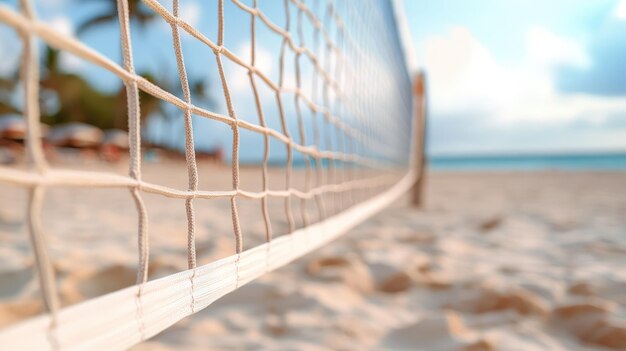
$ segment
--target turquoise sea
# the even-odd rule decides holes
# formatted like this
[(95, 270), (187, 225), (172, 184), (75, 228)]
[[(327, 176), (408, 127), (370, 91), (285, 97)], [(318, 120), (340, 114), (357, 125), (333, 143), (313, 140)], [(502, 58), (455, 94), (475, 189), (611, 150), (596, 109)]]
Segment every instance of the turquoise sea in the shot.
[[(621, 153), (592, 153), (570, 154), (523, 154), (507, 155), (503, 154), (493, 155), (428, 155), (428, 166), (431, 170), (454, 171), (482, 170), (491, 171), (526, 170), (610, 170), (621, 170), (626, 171), (626, 152)], [(303, 168), (307, 165), (302, 158), (295, 157), (293, 161), (292, 168)], [(241, 159), (240, 165), (260, 165), (262, 161), (255, 159)], [(286, 161), (282, 158), (277, 160), (270, 159), (269, 164), (276, 167), (285, 167)], [(322, 167), (327, 167), (327, 161), (323, 161)]]
[(500, 170), (504, 171), (509, 170), (626, 170), (626, 153), (583, 153), (579, 154), (560, 154), (510, 155), (495, 155), (433, 156), (429, 157), (428, 163), (430, 168), (434, 170)]

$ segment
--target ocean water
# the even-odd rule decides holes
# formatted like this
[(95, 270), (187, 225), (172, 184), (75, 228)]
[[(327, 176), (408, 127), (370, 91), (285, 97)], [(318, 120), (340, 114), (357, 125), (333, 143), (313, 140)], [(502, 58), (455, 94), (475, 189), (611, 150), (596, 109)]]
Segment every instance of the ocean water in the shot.
[(522, 170), (626, 170), (626, 153), (599, 153), (597, 154), (569, 154), (547, 155), (493, 155), (471, 156), (435, 156), (429, 157), (428, 163), (430, 168), (434, 170)]

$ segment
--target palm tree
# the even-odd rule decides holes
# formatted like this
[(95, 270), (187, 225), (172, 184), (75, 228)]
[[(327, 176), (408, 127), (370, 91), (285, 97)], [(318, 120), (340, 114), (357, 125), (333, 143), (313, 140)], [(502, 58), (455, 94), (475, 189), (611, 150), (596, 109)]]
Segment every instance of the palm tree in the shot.
[[(86, 20), (78, 26), (76, 33), (79, 36), (92, 29), (101, 26), (109, 24), (118, 24), (118, 17), (117, 0), (76, 0), (84, 5), (85, 1), (95, 3), (102, 3), (107, 5), (105, 10)], [(131, 22), (143, 29), (149, 25), (158, 15), (142, 3), (141, 0), (128, 0), (129, 12), (129, 18)], [(127, 130), (126, 115), (126, 94), (125, 87), (123, 84), (118, 92), (114, 124), (115, 128)], [(123, 62), (122, 57), (119, 62)]]
[[(103, 92), (92, 86), (88, 80), (81, 76), (76, 74), (65, 72), (59, 67), (59, 51), (48, 46), (44, 57), (41, 84), (41, 95), (44, 101), (46, 96), (51, 96), (48, 92), (53, 92), (58, 108), (51, 112), (42, 107), (42, 120), (47, 123), (56, 124), (70, 122), (84, 122), (104, 129), (115, 128), (113, 117), (116, 113), (118, 94)], [(140, 98), (142, 118), (143, 119), (157, 111), (160, 104), (159, 99), (144, 93)]]
[[(81, 35), (94, 28), (108, 24), (118, 24), (117, 0), (75, 0), (79, 2), (104, 3), (108, 6), (103, 12), (88, 19), (78, 26), (76, 34)], [(144, 92), (140, 92), (140, 98), (142, 118), (146, 120), (155, 112), (159, 112), (164, 120), (170, 123), (176, 118), (180, 118), (180, 111)], [(145, 29), (158, 15), (139, 0), (128, 0), (130, 21), (140, 28)], [(140, 72), (141, 76), (170, 92), (178, 96), (182, 96), (182, 88), (176, 74), (175, 79), (168, 78), (167, 69), (159, 70), (158, 76), (147, 72)], [(189, 77), (190, 90), (193, 101), (212, 105), (208, 92), (208, 85), (206, 80)], [(126, 129), (126, 100), (125, 87), (121, 86), (117, 99), (117, 108), (114, 124), (115, 128)], [(177, 133), (176, 128), (171, 128), (171, 133)], [(163, 139), (160, 144), (168, 144)]]
[(12, 75), (16, 77), (0, 77), (0, 115), (11, 114), (18, 114), (20, 113), (19, 109), (14, 106), (11, 101), (11, 96), (16, 86), (18, 80), (17, 77), (17, 73)]
[[(82, 35), (87, 31), (99, 26), (109, 24), (117, 24), (118, 20), (117, 0), (76, 0), (84, 5), (85, 2), (98, 3), (102, 3), (107, 5), (106, 9), (101, 13), (94, 16), (86, 20), (78, 26), (76, 33), (78, 36)], [(131, 21), (144, 28), (153, 20), (158, 16), (139, 0), (128, 0), (129, 10), (129, 17)]]
[[(180, 135), (184, 134), (184, 129), (176, 128), (174, 123), (177, 119), (182, 120), (182, 113), (179, 108), (165, 102), (161, 102), (157, 109), (164, 123), (169, 124), (168, 128), (163, 130), (164, 134), (160, 137), (163, 139), (157, 142), (162, 146), (167, 146), (171, 148), (176, 148), (175, 141)], [(164, 63), (159, 71), (161, 79), (151, 75), (147, 75), (147, 79), (167, 91), (177, 96), (183, 96), (183, 91), (179, 79), (178, 72), (169, 70), (168, 65)], [(207, 79), (198, 78), (191, 74), (188, 76), (191, 99), (196, 105), (212, 106), (214, 102), (209, 93), (209, 85)], [(166, 133), (169, 132), (172, 139), (168, 142)], [(178, 125), (184, 128), (183, 122)], [(142, 101), (144, 97), (140, 96)]]

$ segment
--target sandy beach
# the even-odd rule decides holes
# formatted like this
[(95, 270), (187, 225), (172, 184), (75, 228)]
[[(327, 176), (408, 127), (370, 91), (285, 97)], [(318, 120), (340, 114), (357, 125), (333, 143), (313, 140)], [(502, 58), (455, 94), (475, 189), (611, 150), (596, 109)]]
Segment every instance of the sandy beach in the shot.
[[(239, 289), (199, 313), (184, 320), (133, 350), (474, 350), (626, 350), (626, 174), (618, 172), (530, 172), (508, 173), (430, 172), (427, 179), (426, 207), (420, 210), (409, 208), (405, 198), (324, 248)], [(134, 284), (136, 272), (136, 213), (127, 189), (48, 189), (44, 207), (44, 224), (49, 240), (62, 302), (68, 305)], [(26, 192), (22, 189), (0, 185), (0, 328), (41, 313), (41, 304), (24, 222)], [(144, 194), (150, 218), (151, 280), (186, 268), (186, 231), (184, 201)], [(196, 204), (199, 265), (232, 254), (234, 250), (228, 200), (197, 200)], [(156, 183), (186, 188), (186, 177), (184, 164), (172, 161), (144, 165), (144, 177)], [(263, 241), (263, 226), (259, 201), (241, 200), (240, 210), (247, 249)], [(228, 189), (230, 167), (200, 164), (201, 187)], [(286, 226), (281, 201), (270, 202), (274, 230), (278, 233)], [(260, 168), (242, 168), (244, 185), (253, 190), (260, 188)], [(281, 169), (271, 169), (272, 185), (279, 187), (285, 173)], [(87, 163), (70, 167), (92, 170), (103, 169), (101, 163)], [(124, 175), (127, 167), (122, 163), (116, 171)]]

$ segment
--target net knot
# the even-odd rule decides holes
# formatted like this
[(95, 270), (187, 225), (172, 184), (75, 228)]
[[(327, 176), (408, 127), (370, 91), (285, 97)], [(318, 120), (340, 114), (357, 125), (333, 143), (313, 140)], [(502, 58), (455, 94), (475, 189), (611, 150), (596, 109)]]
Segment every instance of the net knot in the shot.
[(138, 83), (140, 79), (139, 77), (131, 72), (128, 73), (132, 73), (126, 77), (124, 77), (122, 78), (123, 82), (127, 84)]
[(224, 49), (224, 46), (219, 45), (221, 46), (216, 46), (213, 50), (213, 52), (216, 54), (214, 55), (219, 55), (223, 53)]

